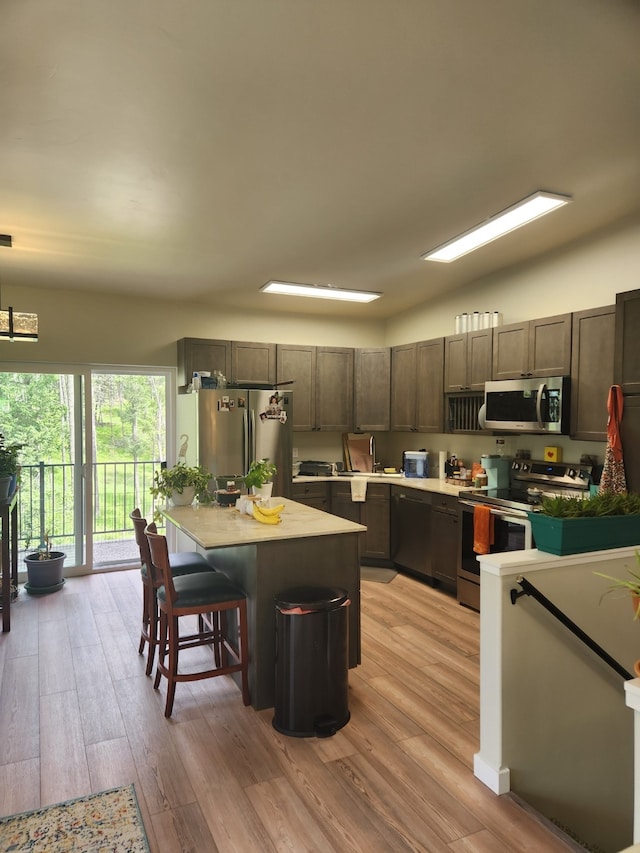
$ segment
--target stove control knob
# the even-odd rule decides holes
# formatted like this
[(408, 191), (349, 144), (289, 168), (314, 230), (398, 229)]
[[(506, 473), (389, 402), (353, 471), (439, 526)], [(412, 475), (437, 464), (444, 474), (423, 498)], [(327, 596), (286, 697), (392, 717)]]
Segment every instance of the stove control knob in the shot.
[(575, 478), (577, 475), (577, 473), (575, 469), (571, 468), (569, 468), (567, 473), (569, 477)]
[(522, 471), (525, 472), (529, 471), (530, 469), (530, 465), (527, 463), (522, 463)]
[(521, 467), (519, 462), (513, 462), (512, 467), (513, 470), (516, 471), (520, 470), (520, 466)]

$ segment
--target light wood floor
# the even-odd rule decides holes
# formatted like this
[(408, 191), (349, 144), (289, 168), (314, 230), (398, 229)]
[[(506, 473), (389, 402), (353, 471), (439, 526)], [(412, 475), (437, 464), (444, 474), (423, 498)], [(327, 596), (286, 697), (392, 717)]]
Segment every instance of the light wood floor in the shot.
[(0, 813), (4, 815), (134, 782), (153, 853), (228, 851), (420, 851), (456, 853), (502, 853), (577, 850), (509, 796), (497, 797), (472, 776), (472, 755), (478, 749), (479, 617), (443, 594), (400, 574), (389, 584), (362, 581), (363, 664), (349, 673), (351, 722), (333, 737), (323, 740), (285, 737), (271, 727), (272, 712), (244, 708), (236, 685), (227, 677), (178, 686), (173, 717), (168, 721), (163, 717), (164, 685), (155, 692), (137, 650), (141, 597), (139, 574), (136, 570), (69, 579), (62, 591), (46, 597), (31, 597), (22, 591), (12, 611), (11, 633), (0, 635)]

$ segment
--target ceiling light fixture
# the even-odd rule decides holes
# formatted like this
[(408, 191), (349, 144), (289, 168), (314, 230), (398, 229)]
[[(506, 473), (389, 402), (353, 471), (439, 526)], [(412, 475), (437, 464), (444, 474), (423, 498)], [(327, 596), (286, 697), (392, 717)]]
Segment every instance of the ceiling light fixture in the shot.
[(570, 196), (542, 191), (538, 191), (462, 234), (422, 255), (422, 259), (443, 262), (450, 262), (566, 204), (572, 200)]
[[(17, 341), (38, 341), (38, 316), (34, 313), (17, 312), (10, 306), (7, 310), (2, 310), (1, 286), (0, 282), (0, 340), (4, 339), (12, 342)], [(10, 235), (0, 235), (0, 246), (12, 248), (12, 239)]]
[(307, 297), (334, 300), (349, 301), (367, 303), (379, 298), (383, 293), (338, 288), (331, 285), (318, 285), (276, 281), (269, 281), (259, 289), (266, 293)]

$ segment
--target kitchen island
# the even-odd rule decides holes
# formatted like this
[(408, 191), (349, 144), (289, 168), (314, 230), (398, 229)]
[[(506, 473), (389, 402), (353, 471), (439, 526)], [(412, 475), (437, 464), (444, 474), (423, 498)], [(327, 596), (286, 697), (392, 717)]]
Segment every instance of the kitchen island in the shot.
[(275, 598), (288, 588), (299, 586), (338, 587), (347, 591), (351, 602), (349, 610), (349, 668), (360, 664), (360, 580), (359, 557), (360, 534), (366, 530), (364, 526), (284, 498), (273, 497), (270, 505), (284, 504), (281, 523), (276, 525), (264, 524), (236, 509), (205, 505), (166, 507), (162, 515), (179, 530), (179, 550), (193, 550), (193, 544), (218, 569), (244, 590), (247, 596), (249, 645), (249, 682), (252, 706), (257, 710), (272, 707), (274, 702), (275, 646)]

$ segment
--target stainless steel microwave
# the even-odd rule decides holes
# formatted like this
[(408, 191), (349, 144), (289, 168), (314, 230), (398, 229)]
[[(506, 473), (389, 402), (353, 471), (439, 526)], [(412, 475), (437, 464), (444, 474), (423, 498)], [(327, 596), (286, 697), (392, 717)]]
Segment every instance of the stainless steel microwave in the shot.
[(479, 417), (481, 428), (514, 432), (552, 434), (569, 434), (569, 402), (570, 378), (566, 376), (492, 381), (485, 383), (485, 399)]

